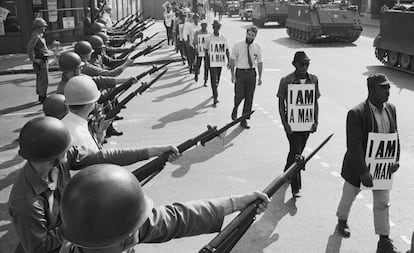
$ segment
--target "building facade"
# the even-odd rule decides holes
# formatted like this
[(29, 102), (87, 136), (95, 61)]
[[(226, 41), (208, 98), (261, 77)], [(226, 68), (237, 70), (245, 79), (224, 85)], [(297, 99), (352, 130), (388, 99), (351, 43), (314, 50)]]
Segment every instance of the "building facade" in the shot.
[(114, 0), (110, 1), (98, 0), (0, 0), (0, 54), (23, 53), (26, 51), (26, 45), (32, 32), (32, 23), (35, 17), (42, 17), (48, 22), (48, 28), (45, 35), (48, 46), (53, 41), (57, 40), (61, 43), (68, 43), (83, 39), (83, 28), (84, 8), (89, 7), (93, 10), (107, 4), (111, 5), (113, 9), (112, 14), (114, 21), (132, 13), (135, 13), (141, 10), (141, 0)]

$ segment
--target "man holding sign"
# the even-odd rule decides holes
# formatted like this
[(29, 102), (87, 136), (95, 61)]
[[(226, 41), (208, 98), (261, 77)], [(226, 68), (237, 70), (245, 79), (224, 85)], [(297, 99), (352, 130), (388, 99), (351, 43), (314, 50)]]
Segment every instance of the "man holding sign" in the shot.
[(380, 73), (376, 73), (367, 78), (368, 94), (368, 99), (355, 107), (348, 112), (346, 124), (347, 144), (347, 151), (344, 158), (341, 176), (345, 179), (342, 196), (336, 214), (338, 218), (337, 230), (339, 234), (346, 238), (350, 237), (350, 232), (347, 220), (353, 201), (363, 187), (360, 188), (361, 184), (366, 187), (371, 187), (373, 194), (373, 208), (375, 233), (379, 235), (377, 253), (397, 252), (389, 236), (390, 231), (389, 216), (389, 193), (391, 186), (392, 174), (400, 167), (398, 162), (400, 151), (397, 131), (396, 110), (394, 105), (387, 103), (389, 95), (389, 91), (391, 83), (385, 75)]
[(206, 41), (208, 36), (210, 36), (206, 28), (207, 28), (207, 21), (202, 19), (201, 24), (201, 30), (196, 31), (194, 35), (194, 47), (196, 50), (196, 60), (194, 74), (194, 79), (197, 83), (198, 79), (198, 76), (200, 73), (201, 62), (204, 58), (204, 86), (208, 86), (207, 85), (209, 66), (208, 59), (209, 61), (208, 55), (206, 58)]
[[(320, 95), (317, 76), (308, 73), (310, 59), (303, 50), (296, 52), (292, 63), (295, 67), (295, 71), (281, 79), (277, 96), (279, 99), (279, 112), (281, 120), (289, 142), (289, 152), (284, 170), (285, 171), (294, 163), (297, 155), (301, 155), (306, 145), (309, 134), (316, 131), (318, 123), (318, 100)], [(291, 178), (291, 188), (293, 197), (296, 198), (300, 197), (301, 181), (300, 171)]]
[(215, 19), (212, 25), (213, 29), (213, 34), (208, 37), (206, 43), (208, 52), (210, 72), (211, 84), (213, 95), (214, 100), (213, 105), (214, 107), (218, 102), (218, 90), (217, 90), (220, 79), (222, 67), (229, 66), (229, 64), (226, 64), (226, 57), (229, 63), (229, 55), (230, 55), (226, 38), (220, 33), (221, 24)]

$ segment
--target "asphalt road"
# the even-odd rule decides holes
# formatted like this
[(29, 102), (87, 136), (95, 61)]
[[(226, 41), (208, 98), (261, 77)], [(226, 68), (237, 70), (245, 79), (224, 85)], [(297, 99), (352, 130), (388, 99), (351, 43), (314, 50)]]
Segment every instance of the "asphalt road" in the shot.
[[(414, 223), (410, 210), (414, 205), (412, 180), (414, 176), (410, 166), (414, 163), (414, 135), (412, 131), (414, 120), (412, 116), (413, 76), (383, 67), (375, 58), (372, 43), (378, 31), (377, 27), (364, 27), (363, 35), (353, 44), (337, 44), (327, 41), (310, 45), (288, 39), (285, 29), (271, 23), (266, 28), (260, 29), (257, 38), (264, 50), (264, 64), (263, 85), (256, 89), (254, 104), (255, 112), (250, 123), (251, 129), (243, 130), (239, 127), (232, 128), (220, 138), (185, 152), (179, 160), (171, 164), (144, 188), (156, 205), (239, 194), (262, 189), (282, 172), (288, 151), (288, 143), (279, 119), (276, 96), (280, 78), (294, 71), (291, 62), (296, 50), (304, 50), (311, 59), (310, 72), (318, 75), (321, 89), (319, 129), (309, 139), (306, 155), (330, 134), (334, 133), (332, 140), (309, 163), (303, 175), (303, 197), (295, 201), (291, 198), (290, 187), (283, 187), (273, 198), (267, 212), (259, 217), (232, 252), (266, 253), (275, 252), (293, 253), (312, 252), (375, 252), (378, 237), (374, 234), (371, 191), (363, 191), (354, 203), (349, 220), (352, 232), (351, 239), (342, 239), (334, 234), (336, 219), (335, 213), (341, 193), (343, 181), (339, 174), (345, 149), (345, 118), (348, 110), (365, 99), (367, 95), (366, 79), (369, 74), (376, 72), (386, 73), (393, 83), (389, 100), (397, 106), (399, 132), (402, 144), (401, 167), (394, 179), (390, 208), (391, 236), (399, 250), (408, 250)], [(180, 63), (175, 63), (169, 66), (167, 74), (147, 92), (131, 101), (121, 114), (125, 119), (117, 122), (117, 127), (125, 132), (124, 136), (111, 138), (105, 148), (140, 147), (167, 144), (179, 144), (205, 130), (207, 125), (222, 126), (230, 121), (233, 98), (233, 87), (228, 70), (223, 69), (219, 90), (219, 105), (212, 108), (211, 89), (202, 86), (202, 81), (195, 83), (187, 68)], [(17, 154), (18, 144), (16, 140), (19, 130), (27, 120), (42, 114), (41, 107), (34, 102), (34, 76), (30, 75), (0, 76), (0, 252), (10, 252), (17, 240), (7, 210), (8, 193), (24, 161)], [(196, 252), (215, 235), (205, 235), (196, 237), (179, 239), (162, 244), (136, 246), (138, 252), (177, 252), (184, 253)], [(244, 40), (245, 29), (251, 22), (241, 22), (238, 18), (223, 17), (221, 30), (231, 46), (238, 40)], [(171, 48), (167, 46), (154, 54), (163, 58), (176, 56)], [(124, 76), (131, 75), (149, 67), (136, 67), (125, 70)], [(51, 92), (59, 79), (59, 74), (51, 74)], [(153, 29), (162, 29), (160, 23)], [(138, 163), (128, 169), (138, 168)]]

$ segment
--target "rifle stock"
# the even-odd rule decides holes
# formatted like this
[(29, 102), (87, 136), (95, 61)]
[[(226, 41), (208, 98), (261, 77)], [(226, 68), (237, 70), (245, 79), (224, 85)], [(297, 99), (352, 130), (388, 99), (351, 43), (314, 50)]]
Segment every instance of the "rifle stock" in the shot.
[[(215, 138), (228, 129), (241, 121), (253, 113), (252, 111), (231, 122), (223, 127), (217, 130), (216, 126), (213, 127), (209, 125), (207, 126), (207, 130), (203, 132), (197, 136), (193, 138), (189, 139), (177, 146), (178, 152), (182, 153), (194, 146), (199, 142), (203, 145), (207, 142)], [(158, 157), (138, 168), (132, 172), (141, 183), (142, 187), (163, 170), (168, 158), (172, 153), (172, 151), (167, 151), (169, 152), (164, 153)]]
[[(198, 253), (229, 253), (235, 245), (245, 233), (253, 222), (254, 222), (258, 206), (262, 203), (262, 199), (256, 199), (244, 209), (214, 238), (205, 246)], [(300, 159), (290, 166), (286, 171), (271, 182), (263, 191), (270, 199), (287, 181), (288, 183), (290, 177), (297, 173), (299, 170), (303, 169), (305, 164), (329, 141), (334, 134), (331, 134), (310, 154), (304, 159)]]

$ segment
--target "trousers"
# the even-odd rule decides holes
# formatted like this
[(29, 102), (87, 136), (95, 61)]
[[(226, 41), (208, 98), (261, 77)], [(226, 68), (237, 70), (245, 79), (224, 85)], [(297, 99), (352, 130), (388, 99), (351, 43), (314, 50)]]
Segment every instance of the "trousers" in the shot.
[(214, 99), (217, 99), (218, 95), (218, 86), (220, 79), (222, 67), (210, 67), (210, 75), (211, 81), (210, 79), (211, 85), (213, 96)]
[(256, 72), (254, 68), (246, 70), (242, 69), (236, 69), (235, 93), (234, 100), (234, 109), (232, 109), (236, 111), (242, 101), (244, 100), (243, 110), (243, 114), (250, 112), (252, 109), (253, 100), (256, 84)]
[[(375, 233), (379, 235), (389, 235), (390, 231), (389, 216), (389, 206), (390, 208), (389, 199), (389, 190), (372, 190), (373, 196), (373, 211), (374, 221)], [(343, 190), (341, 199), (339, 203), (336, 215), (337, 215), (338, 219), (347, 220), (349, 215), (352, 204), (358, 194), (361, 190), (358, 188), (345, 181), (343, 186)]]
[[(289, 151), (286, 163), (284, 170), (285, 172), (295, 161), (296, 154), (297, 155), (301, 155), (306, 145), (309, 136), (309, 132), (294, 132), (290, 134), (286, 133), (289, 143)], [(301, 171), (300, 171), (291, 177), (291, 184), (292, 192), (298, 191), (302, 188), (301, 177)]]
[(36, 73), (36, 94), (37, 94), (42, 97), (46, 97), (49, 82), (48, 77), (48, 71), (49, 67), (47, 61), (42, 61), (42, 63), (41, 64), (33, 63), (34, 72)]
[(209, 64), (209, 57), (207, 56), (203, 56), (205, 57), (198, 57), (196, 58), (195, 71), (195, 75), (199, 75), (200, 73), (200, 69), (202, 60), (204, 60), (204, 80), (206, 81), (208, 80)]

